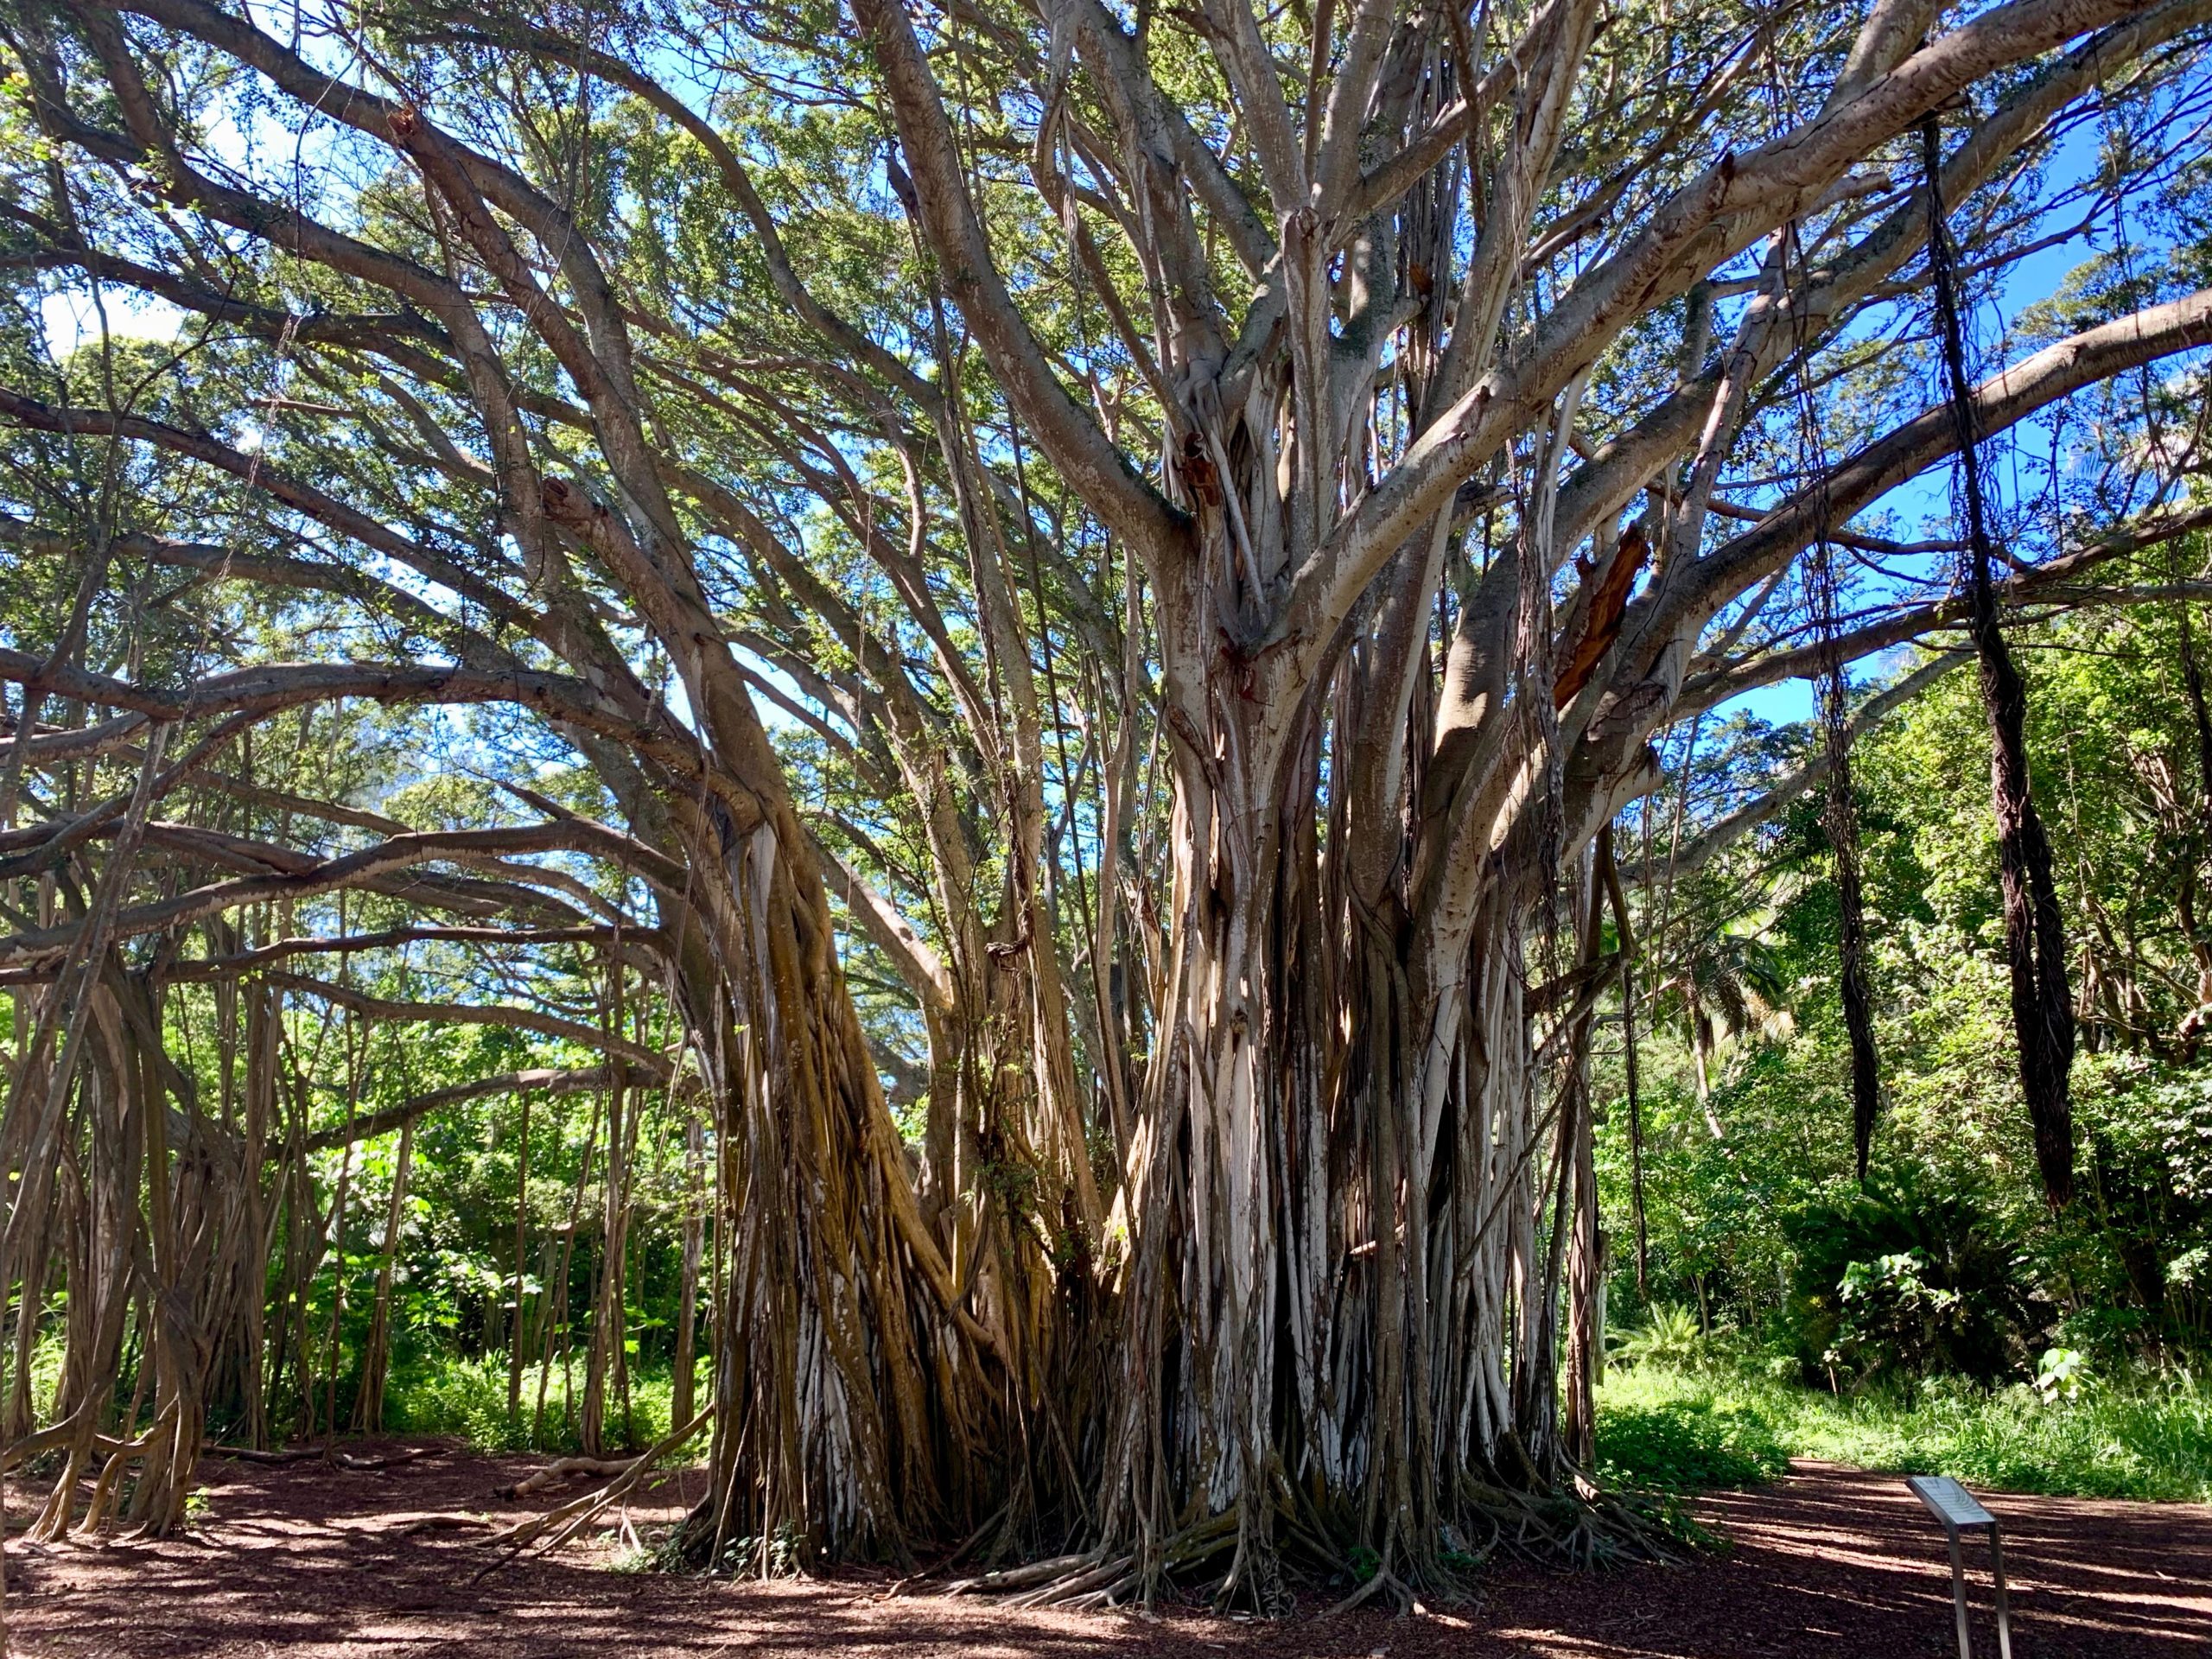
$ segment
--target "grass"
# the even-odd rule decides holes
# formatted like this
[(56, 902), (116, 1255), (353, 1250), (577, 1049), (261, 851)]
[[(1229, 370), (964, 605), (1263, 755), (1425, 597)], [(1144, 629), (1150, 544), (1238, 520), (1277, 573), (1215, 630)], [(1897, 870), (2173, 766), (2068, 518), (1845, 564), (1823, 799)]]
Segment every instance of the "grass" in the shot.
[(1877, 1471), (1947, 1474), (1985, 1489), (2063, 1496), (2212, 1502), (2212, 1388), (2190, 1377), (2144, 1378), (2086, 1389), (2075, 1399), (2046, 1402), (2025, 1384), (1989, 1391), (1952, 1378), (1924, 1382), (1914, 1392), (1872, 1391), (1838, 1397), (1758, 1376), (1645, 1365), (1610, 1373), (1598, 1403), (1600, 1475), (1618, 1484), (1681, 1491), (1755, 1484), (1779, 1473), (1790, 1456), (1805, 1457)]
[(1677, 1493), (1758, 1484), (1785, 1471), (1791, 1453), (1776, 1433), (1767, 1414), (1708, 1389), (1661, 1390), (1643, 1386), (1648, 1373), (1636, 1373), (1636, 1397), (1624, 1397), (1619, 1387), (1609, 1387), (1600, 1397), (1597, 1425), (1598, 1478), (1605, 1484)]

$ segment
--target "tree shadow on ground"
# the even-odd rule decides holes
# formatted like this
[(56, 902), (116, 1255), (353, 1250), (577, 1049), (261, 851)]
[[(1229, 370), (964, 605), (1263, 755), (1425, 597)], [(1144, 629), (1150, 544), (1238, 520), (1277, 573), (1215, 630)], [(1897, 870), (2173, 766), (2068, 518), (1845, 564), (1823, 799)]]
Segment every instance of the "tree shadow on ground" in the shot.
[[(1571, 1574), (1503, 1568), (1484, 1581), (1478, 1603), (1408, 1620), (1366, 1614), (1262, 1624), (1215, 1620), (1189, 1609), (1093, 1617), (1010, 1610), (986, 1601), (891, 1592), (888, 1580), (865, 1573), (766, 1585), (617, 1570), (612, 1540), (480, 1573), (491, 1559), (480, 1530), (409, 1529), (423, 1516), (512, 1517), (528, 1508), (490, 1496), (531, 1465), (453, 1451), (375, 1473), (308, 1462), (269, 1466), (213, 1458), (203, 1467), (207, 1506), (189, 1536), (160, 1541), (10, 1545), (8, 1622), (16, 1654), (156, 1659), (190, 1655), (244, 1659), (709, 1659), (709, 1656), (983, 1656), (987, 1659), (1100, 1659), (1113, 1654), (1207, 1656), (1238, 1651), (1318, 1659), (1463, 1655), (1478, 1659), (1732, 1659), (1745, 1655), (1937, 1656), (1952, 1651), (1949, 1567), (1942, 1535), (1897, 1478), (1804, 1465), (1771, 1489), (1711, 1497), (1698, 1510), (1725, 1545), (1684, 1567)], [(2132, 1659), (2212, 1644), (2212, 1510), (1998, 1496), (1988, 1500), (2006, 1531), (2018, 1659)], [(678, 1516), (690, 1496), (679, 1474), (632, 1507), (630, 1520), (648, 1530)], [(1993, 1653), (1985, 1554), (1971, 1554), (1978, 1644)]]

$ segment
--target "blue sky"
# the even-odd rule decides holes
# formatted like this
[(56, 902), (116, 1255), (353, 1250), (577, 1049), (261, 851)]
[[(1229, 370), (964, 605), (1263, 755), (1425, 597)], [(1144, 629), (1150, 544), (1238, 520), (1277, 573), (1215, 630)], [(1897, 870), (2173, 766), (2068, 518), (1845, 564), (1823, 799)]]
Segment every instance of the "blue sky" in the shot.
[[(2057, 293), (2069, 275), (2109, 239), (2108, 219), (2095, 229), (2028, 254), (2009, 268), (1990, 311), (1986, 311), (1969, 332), (1992, 342), (2009, 337), (2012, 321), (2029, 307)], [(1945, 537), (1950, 533), (1950, 466), (1936, 467), (1888, 493), (1859, 516), (1891, 515), (1902, 539)], [(1717, 708), (1712, 718), (1719, 721), (1743, 712), (1777, 726), (1810, 720), (1815, 711), (1813, 682), (1794, 680), (1757, 690)], [(2050, 188), (2056, 192), (2094, 176), (2099, 166), (2097, 128), (2084, 122), (2073, 127), (2058, 147), (2050, 169)], [(1855, 679), (1885, 678), (1888, 665), (1904, 653), (1895, 652), (1859, 666)], [(2002, 494), (2010, 482), (2005, 468), (1992, 468), (1991, 486)], [(1936, 575), (1935, 559), (1923, 559), (1921, 566)], [(1980, 366), (1984, 375), (1999, 365), (1993, 361)]]

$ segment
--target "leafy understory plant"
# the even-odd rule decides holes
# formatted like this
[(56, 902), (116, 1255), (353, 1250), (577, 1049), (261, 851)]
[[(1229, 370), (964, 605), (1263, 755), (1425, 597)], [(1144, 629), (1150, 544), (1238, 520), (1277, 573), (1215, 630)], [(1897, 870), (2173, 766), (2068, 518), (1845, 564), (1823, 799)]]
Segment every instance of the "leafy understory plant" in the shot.
[(1616, 1337), (1611, 1357), (1619, 1363), (1637, 1368), (1695, 1369), (1705, 1355), (1708, 1340), (1694, 1313), (1681, 1304), (1654, 1304), (1641, 1325), (1627, 1328)]
[(2048, 1348), (2042, 1356), (2033, 1386), (2046, 1404), (2076, 1400), (2090, 1376), (2086, 1357), (2076, 1349), (2063, 1347)]

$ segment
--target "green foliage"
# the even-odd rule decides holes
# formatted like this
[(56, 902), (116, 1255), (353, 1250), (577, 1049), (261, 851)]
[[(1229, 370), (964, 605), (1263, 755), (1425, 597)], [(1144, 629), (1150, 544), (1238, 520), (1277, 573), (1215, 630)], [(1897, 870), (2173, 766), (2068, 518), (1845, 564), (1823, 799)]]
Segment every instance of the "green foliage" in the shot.
[[(543, 1433), (535, 1433), (537, 1372), (534, 1367), (524, 1368), (522, 1415), (512, 1420), (507, 1414), (508, 1367), (506, 1356), (494, 1352), (472, 1357), (441, 1353), (394, 1372), (387, 1393), (386, 1424), (396, 1432), (454, 1436), (480, 1450), (569, 1452), (578, 1449), (576, 1429), (582, 1386), (580, 1365), (566, 1376), (557, 1364), (549, 1375)], [(661, 1440), (671, 1429), (672, 1373), (664, 1368), (632, 1373), (628, 1425), (619, 1401), (610, 1400), (607, 1418), (610, 1434), (621, 1444), (641, 1448)], [(702, 1360), (696, 1377), (695, 1399), (709, 1398), (712, 1380)]]
[[(1667, 924), (1649, 919), (1639, 1033), (1648, 1285), (1641, 1298), (1630, 1276), (1630, 1153), (1618, 1053), (1600, 1058), (1599, 1086), (1612, 1098), (1598, 1153), (1618, 1324), (1638, 1324), (1649, 1300), (1696, 1308), (1700, 1329), (1734, 1325), (1796, 1365), (1802, 1381), (1851, 1387), (1944, 1375), (2030, 1384), (2047, 1349), (2074, 1348), (2099, 1370), (2201, 1359), (2212, 1343), (2212, 1055), (2202, 1026), (2200, 914), (2209, 842), (2197, 734), (2180, 682), (2181, 618), (2171, 605), (2014, 626), (2030, 696), (2037, 792), (2056, 857), (2082, 1033), (2072, 1080), (2082, 1199), (2061, 1217), (2043, 1204), (2018, 1079), (1989, 792), (1987, 725), (1971, 674), (1955, 673), (1858, 741), (1853, 761), (1884, 1098), (1871, 1179), (1862, 1190), (1853, 1171), (1848, 1052), (1838, 1006), (1836, 904), (1820, 798), (1808, 796), (1647, 903)], [(1719, 815), (1752, 797), (1814, 739), (1738, 719), (1695, 760), (1690, 784), (1699, 814)], [(1760, 962), (1773, 991), (1764, 1019), (1732, 1019), (1702, 985), (1717, 953)], [(2201, 539), (2141, 556), (2135, 579), (2152, 582), (2206, 562)], [(1681, 1016), (1692, 998), (1708, 1012), (1704, 1029)]]
[(1707, 1341), (1694, 1311), (1675, 1304), (1655, 1304), (1643, 1324), (1621, 1332), (1615, 1342), (1611, 1356), (1615, 1362), (1637, 1368), (1651, 1367), (1688, 1370), (1695, 1368), (1706, 1353)]
[(2034, 1386), (2046, 1404), (2077, 1399), (2088, 1377), (2088, 1362), (2077, 1349), (2055, 1347), (2046, 1351), (2040, 1360)]
[(1864, 1190), (1843, 1189), (1800, 1209), (1784, 1230), (1796, 1249), (1796, 1284), (1781, 1325), (1809, 1369), (1866, 1378), (1891, 1373), (1958, 1373), (1989, 1382), (2021, 1370), (2055, 1313), (2034, 1292), (2027, 1258), (1999, 1210), (1974, 1188), (1942, 1185), (1924, 1170), (1908, 1166), (1878, 1172)]
[(2185, 1374), (2044, 1392), (2024, 1383), (1990, 1391), (1961, 1381), (1872, 1389), (1835, 1395), (1749, 1375), (1726, 1377), (1646, 1367), (1611, 1376), (1600, 1393), (1598, 1424), (1600, 1469), (1609, 1478), (1682, 1491), (1743, 1483), (1778, 1474), (1789, 1457), (1803, 1457), (1891, 1473), (1948, 1473), (1975, 1487), (2061, 1496), (2203, 1502), (2212, 1498), (2212, 1387)]
[[(1859, 743), (1855, 762), (1885, 1109), (1865, 1186), (1852, 1170), (1847, 1051), (1837, 1005), (1835, 902), (1819, 799), (1809, 798), (1679, 887), (1640, 1031), (1648, 1292), (1639, 1297), (1630, 1267), (1630, 1152), (1618, 1059), (1599, 1075), (1614, 1094), (1598, 1154), (1613, 1264), (1614, 1366), (1599, 1395), (1599, 1460), (1607, 1479), (1677, 1494), (1764, 1478), (1793, 1455), (1890, 1472), (1946, 1472), (1977, 1486), (2062, 1495), (2202, 1501), (2212, 1495), (2212, 1390), (2196, 1379), (2212, 1338), (2212, 1049), (2199, 1033), (2196, 890), (2205, 855), (2195, 729), (2176, 685), (2177, 620), (2149, 609), (2018, 630), (2031, 691), (2038, 794), (2056, 851), (2085, 1020), (2073, 1082), (2083, 1198), (2063, 1217), (2043, 1205), (2017, 1080), (1988, 794), (1986, 726), (1969, 675), (1956, 675)], [(1783, 983), (1765, 1019), (1682, 1019), (1720, 952), (1770, 967)], [(1745, 721), (1700, 767), (1698, 787), (1725, 811), (1778, 765), (1776, 733)]]
[(1609, 1389), (1597, 1423), (1598, 1476), (1608, 1484), (1678, 1493), (1757, 1484), (1785, 1472), (1789, 1455), (1763, 1414), (1714, 1396), (1688, 1395), (1640, 1402)]
[[(441, 1356), (395, 1373), (387, 1390), (386, 1422), (406, 1432), (454, 1436), (480, 1450), (565, 1449), (569, 1434), (534, 1446), (531, 1432), (535, 1375), (527, 1376), (523, 1414), (516, 1420), (507, 1414), (508, 1370), (503, 1356), (493, 1353), (471, 1357)], [(557, 1373), (551, 1378), (548, 1427), (563, 1427), (571, 1421), (565, 1381)]]

